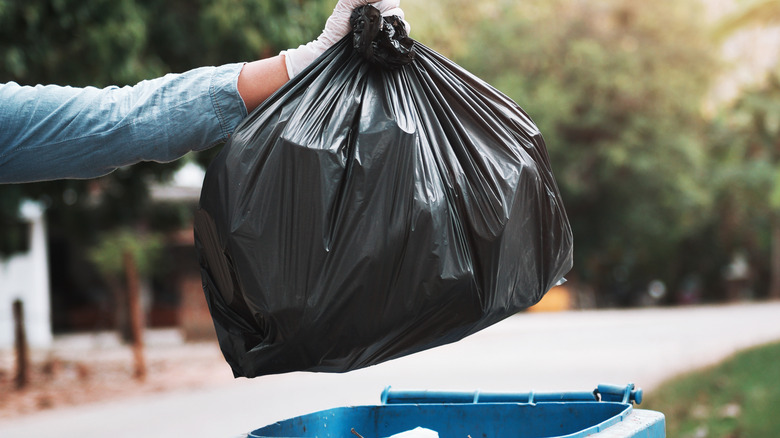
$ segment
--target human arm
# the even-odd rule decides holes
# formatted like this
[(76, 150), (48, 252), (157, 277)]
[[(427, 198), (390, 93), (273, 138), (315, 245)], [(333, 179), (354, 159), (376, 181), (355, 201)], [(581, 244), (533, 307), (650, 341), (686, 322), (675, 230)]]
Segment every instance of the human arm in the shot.
[(172, 74), (139, 83), (134, 86), (97, 88), (92, 87), (78, 88), (52, 85), (22, 86), (12, 82), (0, 85), (0, 183), (28, 182), (66, 178), (93, 178), (110, 172), (116, 168), (144, 161), (172, 161), (193, 150), (202, 150), (227, 140), (247, 112), (236, 85), (244, 64), (230, 64), (218, 67), (203, 67), (180, 74)]
[[(107, 174), (116, 168), (144, 161), (169, 162), (191, 151), (202, 150), (227, 140), (244, 117), (329, 47), (349, 32), (349, 13), (356, 7), (370, 2), (370, 0), (339, 0), (321, 35), (315, 41), (272, 57), (244, 64), (233, 64), (217, 67), (206, 67), (142, 82), (132, 87), (80, 88), (53, 86), (21, 86), (15, 83), (0, 84), (0, 184), (70, 178), (90, 178)], [(399, 0), (383, 0), (373, 4), (386, 14), (404, 15), (398, 7)]]
[(243, 101), (248, 112), (251, 112), (290, 79), (285, 64), (284, 55), (278, 55), (273, 57), (259, 60), (245, 64), (238, 77), (237, 82), (237, 90)]

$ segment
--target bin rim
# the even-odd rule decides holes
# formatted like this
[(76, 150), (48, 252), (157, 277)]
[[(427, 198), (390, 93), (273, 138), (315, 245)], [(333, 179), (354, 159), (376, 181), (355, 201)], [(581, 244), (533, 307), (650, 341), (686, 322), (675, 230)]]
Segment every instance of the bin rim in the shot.
[(632, 383), (625, 385), (599, 384), (593, 391), (531, 392), (504, 392), (456, 391), (414, 390), (395, 390), (390, 386), (386, 386), (380, 396), (381, 404), (420, 403), (494, 403), (499, 402), (522, 403), (559, 402), (618, 402), (626, 404), (641, 404), (643, 396), (643, 391)]
[[(633, 384), (623, 386), (601, 385), (593, 392), (497, 393), (483, 393), (479, 391), (465, 392), (421, 391), (407, 391), (391, 390), (390, 386), (386, 387), (380, 396), (381, 404), (377, 405), (345, 406), (333, 408), (311, 413), (306, 415), (326, 414), (335, 416), (340, 411), (354, 409), (402, 409), (409, 406), (452, 406), (479, 405), (487, 409), (490, 405), (498, 406), (514, 405), (525, 406), (539, 406), (564, 405), (570, 408), (587, 407), (597, 405), (604, 407), (611, 406), (617, 409), (608, 412), (609, 416), (601, 421), (565, 435), (556, 435), (549, 438), (583, 438), (606, 430), (622, 422), (633, 413), (633, 402), (641, 403), (641, 389), (635, 389)], [(247, 434), (248, 438), (261, 437), (266, 436), (253, 434), (272, 425), (270, 424)], [(300, 417), (294, 417), (289, 419), (279, 421), (273, 424), (281, 423)]]

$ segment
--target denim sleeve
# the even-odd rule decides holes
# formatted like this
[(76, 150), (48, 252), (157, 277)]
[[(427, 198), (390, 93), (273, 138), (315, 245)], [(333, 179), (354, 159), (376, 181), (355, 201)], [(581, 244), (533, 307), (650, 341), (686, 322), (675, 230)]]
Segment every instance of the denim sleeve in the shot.
[(202, 150), (227, 140), (240, 121), (248, 114), (237, 88), (237, 79), (243, 64), (230, 64), (218, 67), (203, 67), (180, 74), (170, 74), (160, 78), (141, 82), (134, 86), (98, 88), (91, 87), (79, 88), (49, 85), (21, 86), (12, 82), (0, 85), (0, 183), (15, 183), (70, 178), (90, 178), (104, 175), (119, 167), (143, 161), (169, 162), (191, 151)]

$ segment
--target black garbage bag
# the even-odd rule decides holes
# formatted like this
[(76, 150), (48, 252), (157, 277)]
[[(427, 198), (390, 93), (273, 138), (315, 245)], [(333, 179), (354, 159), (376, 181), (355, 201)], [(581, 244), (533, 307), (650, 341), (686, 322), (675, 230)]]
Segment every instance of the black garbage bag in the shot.
[(244, 121), (208, 168), (195, 221), (196, 244), (202, 269), (203, 286), (223, 354), (237, 376), (255, 376), (296, 371), (346, 372), (458, 340), (535, 304), (571, 267), (573, 237), (549, 163), (543, 139), (533, 122), (512, 100), (424, 45), (410, 40), (396, 21), (389, 20), (377, 36), (357, 32), (356, 51), (350, 34), (265, 102)]

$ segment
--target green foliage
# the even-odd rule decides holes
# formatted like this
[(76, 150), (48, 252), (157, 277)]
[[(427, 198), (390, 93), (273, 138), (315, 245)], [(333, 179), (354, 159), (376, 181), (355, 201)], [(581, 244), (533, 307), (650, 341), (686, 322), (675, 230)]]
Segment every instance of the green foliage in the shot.
[(780, 343), (774, 343), (738, 353), (719, 365), (685, 374), (664, 383), (647, 395), (646, 402), (640, 407), (663, 412), (666, 418), (667, 436), (680, 438), (705, 436), (712, 438), (740, 437), (763, 438), (776, 437), (780, 428), (780, 418), (775, 414), (780, 403), (780, 386), (775, 384), (780, 378)]
[(163, 239), (157, 234), (143, 234), (123, 227), (101, 236), (98, 244), (89, 251), (88, 256), (103, 275), (116, 278), (122, 278), (125, 270), (124, 258), (126, 254), (131, 254), (136, 264), (136, 268), (140, 276), (152, 275), (158, 267), (158, 263), (163, 250)]
[(332, 7), (331, 1), (322, 0), (296, 1), (268, 0), (165, 1), (147, 0), (5, 0), (0, 3), (0, 82), (12, 80), (27, 84), (56, 83), (78, 86), (126, 85), (173, 71), (180, 71), (206, 65), (253, 60), (306, 42), (318, 35)]
[(325, 0), (301, 0), (293, 1), (271, 0), (220, 0), (208, 1), (174, 0), (163, 2), (152, 0), (140, 0), (153, 19), (148, 22), (149, 40), (154, 41), (153, 50), (157, 58), (164, 61), (171, 71), (181, 71), (203, 65), (214, 65), (251, 60), (276, 54), (280, 51), (308, 42), (319, 34), (333, 7), (332, 2)]
[(406, 20), (411, 24), (411, 36), (418, 41), (452, 59), (466, 55), (470, 49), (469, 40), (477, 36), (480, 32), (480, 24), (497, 5), (496, 1), (476, 2), (469, 0), (403, 0), (402, 5)]
[(719, 231), (719, 237), (724, 246), (747, 251), (758, 270), (767, 272), (763, 277), (774, 278), (769, 282), (775, 286), (769, 293), (780, 297), (780, 266), (769, 264), (773, 254), (780, 251), (780, 242), (772, 242), (772, 230), (780, 226), (780, 69), (769, 75), (764, 83), (746, 90), (730, 107), (726, 108), (714, 124), (711, 139), (713, 159), (719, 164), (712, 175), (712, 186), (716, 195), (718, 210), (723, 213), (712, 218)]
[(755, 193), (767, 193), (767, 197), (760, 195), (761, 200), (754, 205), (755, 207), (768, 206), (775, 211), (780, 211), (780, 204), (777, 199), (780, 188), (777, 183), (780, 169), (780, 68), (768, 76), (764, 84), (745, 91), (736, 102), (733, 109), (732, 119), (733, 129), (741, 134), (743, 141), (741, 149), (737, 154), (753, 168), (764, 190)]
[(160, 74), (161, 69), (159, 65), (150, 64), (145, 58), (144, 53), (147, 43), (145, 10), (132, 0), (93, 0), (89, 1), (69, 0), (31, 0), (6, 2), (0, 13), (0, 81), (13, 80), (28, 84), (45, 83), (57, 83), (78, 86), (91, 85), (100, 86), (132, 83), (150, 75)]
[(683, 239), (697, 231), (702, 218), (708, 214), (712, 201), (706, 181), (709, 162), (703, 135), (705, 124), (699, 108), (717, 70), (715, 51), (697, 17), (700, 11), (693, 2), (662, 1), (642, 4), (627, 0), (557, 1), (500, 2), (493, 16), (483, 20), (479, 34), (472, 40), (468, 55), (459, 60), (465, 66), (512, 97), (535, 119), (546, 138), (552, 163), (575, 233), (575, 269), (577, 276), (603, 290), (639, 286), (618, 284), (627, 276), (641, 285), (656, 277), (675, 280), (675, 250)]

